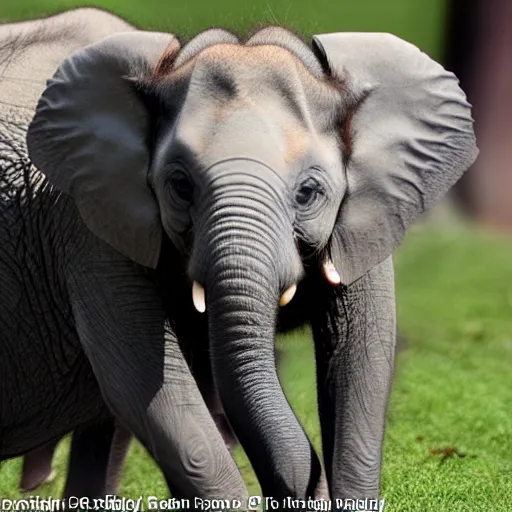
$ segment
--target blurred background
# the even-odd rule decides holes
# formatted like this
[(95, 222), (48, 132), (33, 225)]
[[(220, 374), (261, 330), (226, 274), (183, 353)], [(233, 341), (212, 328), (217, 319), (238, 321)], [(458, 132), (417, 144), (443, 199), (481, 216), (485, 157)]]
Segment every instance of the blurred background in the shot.
[[(383, 464), (382, 496), (386, 499), (388, 511), (454, 511), (512, 511), (512, 29), (512, 0), (323, 0), (186, 0), (182, 2), (163, 0), (95, 0), (85, 4), (74, 0), (1, 0), (0, 22), (5, 23), (52, 14), (77, 6), (99, 6), (116, 13), (140, 28), (172, 32), (184, 39), (207, 27), (222, 26), (242, 35), (264, 24), (283, 24), (308, 38), (315, 33), (342, 31), (387, 31), (411, 42), (456, 73), (473, 107), (480, 157), (443, 203), (411, 230), (395, 258), (399, 333), (395, 382), (390, 403)], [(314, 364), (311, 339), (307, 331), (280, 338), (278, 342), (285, 354), (281, 377), (289, 399), (317, 448), (321, 447), (315, 401)], [(140, 445), (132, 446), (120, 492), (126, 496), (150, 495), (167, 496), (163, 479)], [(0, 497), (18, 497), (20, 459), (4, 463), (0, 471)], [(59, 478), (36, 493), (44, 496), (56, 496), (61, 492), (67, 459), (68, 442), (61, 443), (54, 463)], [(243, 453), (238, 449), (237, 458), (252, 493), (258, 493), (257, 482)]]

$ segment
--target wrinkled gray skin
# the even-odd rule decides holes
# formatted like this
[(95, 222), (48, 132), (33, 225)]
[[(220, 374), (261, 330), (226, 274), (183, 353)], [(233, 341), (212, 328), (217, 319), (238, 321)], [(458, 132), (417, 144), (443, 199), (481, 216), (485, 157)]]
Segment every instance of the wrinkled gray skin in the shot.
[[(68, 258), (69, 238), (75, 224), (82, 225), (70, 202), (49, 186), (41, 174), (29, 167), (25, 145), (25, 133), (46, 82), (63, 59), (72, 52), (113, 33), (134, 29), (118, 18), (96, 9), (80, 9), (44, 20), (0, 26), (0, 216), (0, 307), (2, 354), (0, 409), (0, 460), (26, 453), (20, 487), (29, 491), (52, 478), (51, 462), (56, 445), (63, 435), (74, 429), (64, 496), (98, 496), (117, 493), (122, 464), (131, 439), (130, 432), (121, 426), (116, 429), (83, 349), (66, 283), (66, 274), (78, 262)], [(153, 414), (139, 427), (145, 432), (142, 440), (153, 456), (158, 460), (175, 495), (213, 497), (246, 496), (245, 486), (203, 402), (205, 401), (230, 450), (236, 441), (225, 418), (213, 385), (206, 340), (195, 327), (183, 334), (182, 340), (192, 337), (184, 351), (200, 386), (198, 390), (177, 344), (175, 329), (158, 321), (152, 333), (152, 346), (138, 350), (136, 344), (144, 345), (147, 335), (138, 336), (144, 325), (137, 326), (123, 342), (134, 340), (129, 352), (145, 355), (139, 367), (131, 367), (128, 377), (136, 391), (129, 400), (137, 403), (141, 415)], [(170, 301), (160, 312), (156, 307), (152, 314), (165, 318), (165, 307), (169, 317), (194, 313), (190, 303), (183, 307)], [(213, 474), (210, 467), (202, 469), (203, 459), (211, 459), (218, 473)], [(30, 374), (30, 380), (22, 382), (17, 377)], [(178, 294), (179, 282), (177, 278), (172, 290)], [(149, 405), (153, 399), (162, 402), (161, 406)], [(194, 320), (200, 327), (205, 320)]]
[[(108, 407), (148, 446), (170, 480), (170, 466), (196, 482), (205, 482), (205, 474), (239, 476), (219, 470), (220, 450), (200, 426), (191, 429), (188, 414), (192, 405), (196, 421), (208, 412), (181, 390), (189, 389), (175, 340), (207, 339), (216, 389), (232, 427), (250, 459), (265, 495), (276, 498), (313, 496), (321, 478), (320, 462), (282, 392), (274, 362), (274, 334), (308, 322), (312, 325), (317, 361), (317, 384), (325, 469), (331, 498), (375, 498), (378, 494), (384, 421), (393, 368), (395, 337), (395, 298), (391, 255), (416, 217), (433, 205), (477, 157), (469, 106), (454, 77), (414, 47), (392, 36), (379, 34), (329, 34), (315, 37), (313, 50), (285, 30), (272, 28), (260, 31), (243, 45), (225, 31), (207, 31), (182, 49), (171, 35), (137, 32), (115, 36), (68, 58), (49, 82), (26, 137), (31, 160), (61, 194), (43, 180), (32, 193), (32, 216), (44, 219), (49, 233), (38, 231), (39, 248), (52, 241), (52, 286), (40, 300), (60, 304), (67, 323), (52, 326), (66, 350), (82, 346)], [(201, 285), (205, 289), (207, 314), (197, 317), (191, 309), (191, 281), (196, 281), (196, 305), (202, 310)], [(66, 396), (58, 401), (60, 415), (77, 421)], [(280, 310), (280, 296), (298, 282), (295, 298)], [(38, 389), (53, 390), (61, 381), (52, 372), (54, 382), (38, 382)], [(186, 495), (190, 487), (175, 478), (170, 488)], [(26, 425), (25, 438), (36, 436), (41, 426)], [(37, 417), (43, 413), (31, 399), (30, 415)], [(163, 331), (167, 319), (173, 336), (164, 340)], [(9, 441), (20, 439), (19, 422)]]
[[(118, 494), (124, 462), (133, 437), (129, 431), (118, 424), (111, 439), (112, 425), (109, 421), (99, 426), (94, 425), (90, 428), (82, 429), (73, 433), (68, 473), (64, 492), (64, 496), (97, 496)], [(20, 489), (23, 492), (31, 491), (54, 480), (56, 473), (52, 466), (54, 455), (60, 440), (55, 440), (26, 454), (23, 459)], [(231, 454), (237, 444), (237, 440), (219, 402), (216, 394), (208, 390), (207, 386), (212, 386), (210, 370), (196, 368), (196, 380), (203, 384), (200, 388), (217, 426)], [(276, 350), (276, 366), (279, 367), (281, 356), (280, 352)], [(83, 481), (87, 481), (87, 487), (83, 487)]]
[[(116, 425), (112, 435), (112, 422), (108, 421), (102, 424), (80, 429), (73, 433), (67, 479), (63, 496), (91, 496), (118, 495), (123, 466), (133, 437), (130, 431), (120, 425)], [(54, 455), (60, 440), (55, 440), (30, 452), (23, 457), (23, 461), (20, 488), (22, 492), (32, 491), (54, 480), (56, 473), (52, 466)], [(207, 388), (212, 386), (210, 370), (196, 369), (196, 380), (203, 384), (200, 388), (215, 422), (231, 454), (238, 442), (218, 400), (217, 394)], [(276, 365), (279, 366), (279, 352), (276, 352)]]
[[(118, 424), (110, 440), (112, 425), (109, 421), (99, 427), (95, 426), (73, 433), (68, 474), (64, 495), (69, 496), (85, 495), (90, 496), (115, 495), (119, 493), (119, 487), (121, 480), (123, 467), (133, 436), (129, 431)], [(56, 473), (52, 466), (55, 451), (60, 440), (55, 440), (26, 454), (23, 459), (22, 472), (20, 484), (20, 491), (25, 492), (32, 491), (54, 480)], [(196, 380), (204, 384), (200, 387), (217, 426), (231, 454), (237, 444), (237, 440), (218, 400), (216, 393), (211, 393), (206, 387), (212, 385), (210, 371), (203, 368), (196, 368)], [(276, 365), (279, 369), (281, 357), (280, 351), (276, 350)], [(79, 489), (85, 479), (88, 488)], [(103, 446), (104, 452), (100, 451)]]

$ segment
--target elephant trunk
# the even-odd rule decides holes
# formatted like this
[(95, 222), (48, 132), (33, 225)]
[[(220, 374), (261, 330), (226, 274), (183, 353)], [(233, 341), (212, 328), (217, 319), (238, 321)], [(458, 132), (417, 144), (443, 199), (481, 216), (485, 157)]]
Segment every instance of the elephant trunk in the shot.
[(212, 362), (215, 382), (228, 418), (241, 444), (249, 457), (265, 495), (280, 498), (287, 496), (305, 498), (312, 496), (316, 481), (311, 483), (311, 472), (318, 463), (305, 434), (286, 400), (277, 376), (274, 358), (274, 309), (270, 300), (265, 305), (258, 297), (266, 285), (263, 274), (259, 279), (234, 270), (231, 277), (225, 276), (222, 282), (209, 288), (207, 293), (211, 295), (209, 319)]
[(300, 275), (300, 260), (293, 242), (291, 223), (286, 217), (285, 208), (276, 206), (276, 192), (261, 177), (262, 169), (258, 173), (238, 180), (231, 175), (231, 185), (224, 183), (213, 195), (215, 203), (208, 208), (206, 236), (198, 245), (205, 247), (210, 260), (201, 266), (208, 269), (204, 276), (209, 325), (211, 357), (215, 382), (225, 411), (234, 430), (252, 464), (265, 495), (280, 498), (287, 496), (305, 498), (313, 496), (321, 471), (317, 456), (283, 393), (276, 371), (274, 346), (279, 299), (285, 289), (294, 283)]

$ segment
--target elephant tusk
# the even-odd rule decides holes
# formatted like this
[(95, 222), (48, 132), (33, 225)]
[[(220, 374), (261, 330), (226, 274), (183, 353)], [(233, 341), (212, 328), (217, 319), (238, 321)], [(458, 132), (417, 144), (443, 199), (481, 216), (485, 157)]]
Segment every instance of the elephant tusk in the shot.
[(205, 296), (205, 292), (203, 286), (194, 280), (192, 288), (192, 297), (193, 303), (196, 309), (200, 313), (204, 313), (206, 309)]
[(285, 291), (282, 295), (280, 299), (280, 306), (284, 306), (288, 304), (293, 298), (295, 294), (297, 288), (297, 284), (294, 284)]
[(341, 282), (341, 278), (339, 274), (334, 265), (330, 259), (329, 259), (324, 262), (322, 269), (324, 276), (330, 284), (335, 285), (339, 285)]

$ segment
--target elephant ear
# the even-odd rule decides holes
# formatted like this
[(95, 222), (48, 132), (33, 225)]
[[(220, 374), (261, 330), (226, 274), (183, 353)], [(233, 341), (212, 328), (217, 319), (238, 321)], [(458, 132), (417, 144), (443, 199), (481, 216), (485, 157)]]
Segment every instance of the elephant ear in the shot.
[(114, 35), (73, 54), (63, 61), (49, 82), (38, 103), (35, 115), (28, 129), (27, 142), (30, 158), (55, 186), (72, 197), (87, 227), (97, 236), (125, 255), (141, 265), (153, 268), (157, 266), (161, 245), (162, 231), (158, 206), (148, 185), (147, 176), (150, 158), (150, 115), (135, 80), (158, 72), (157, 67), (168, 67), (168, 55), (179, 51), (179, 44), (171, 34), (144, 32), (128, 32)]
[(423, 212), (429, 209), (461, 176), (474, 161), (478, 153), (473, 128), (470, 106), (455, 76), (412, 45), (390, 34), (368, 33), (335, 33), (315, 36), (313, 40), (314, 51), (326, 70), (337, 81), (345, 84), (345, 90), (349, 95), (361, 98), (356, 108), (345, 117), (343, 131), (348, 134), (350, 154), (345, 155), (347, 190), (342, 202), (332, 236), (330, 249), (332, 261), (344, 284), (350, 284), (389, 256), (402, 241), (407, 227)]

